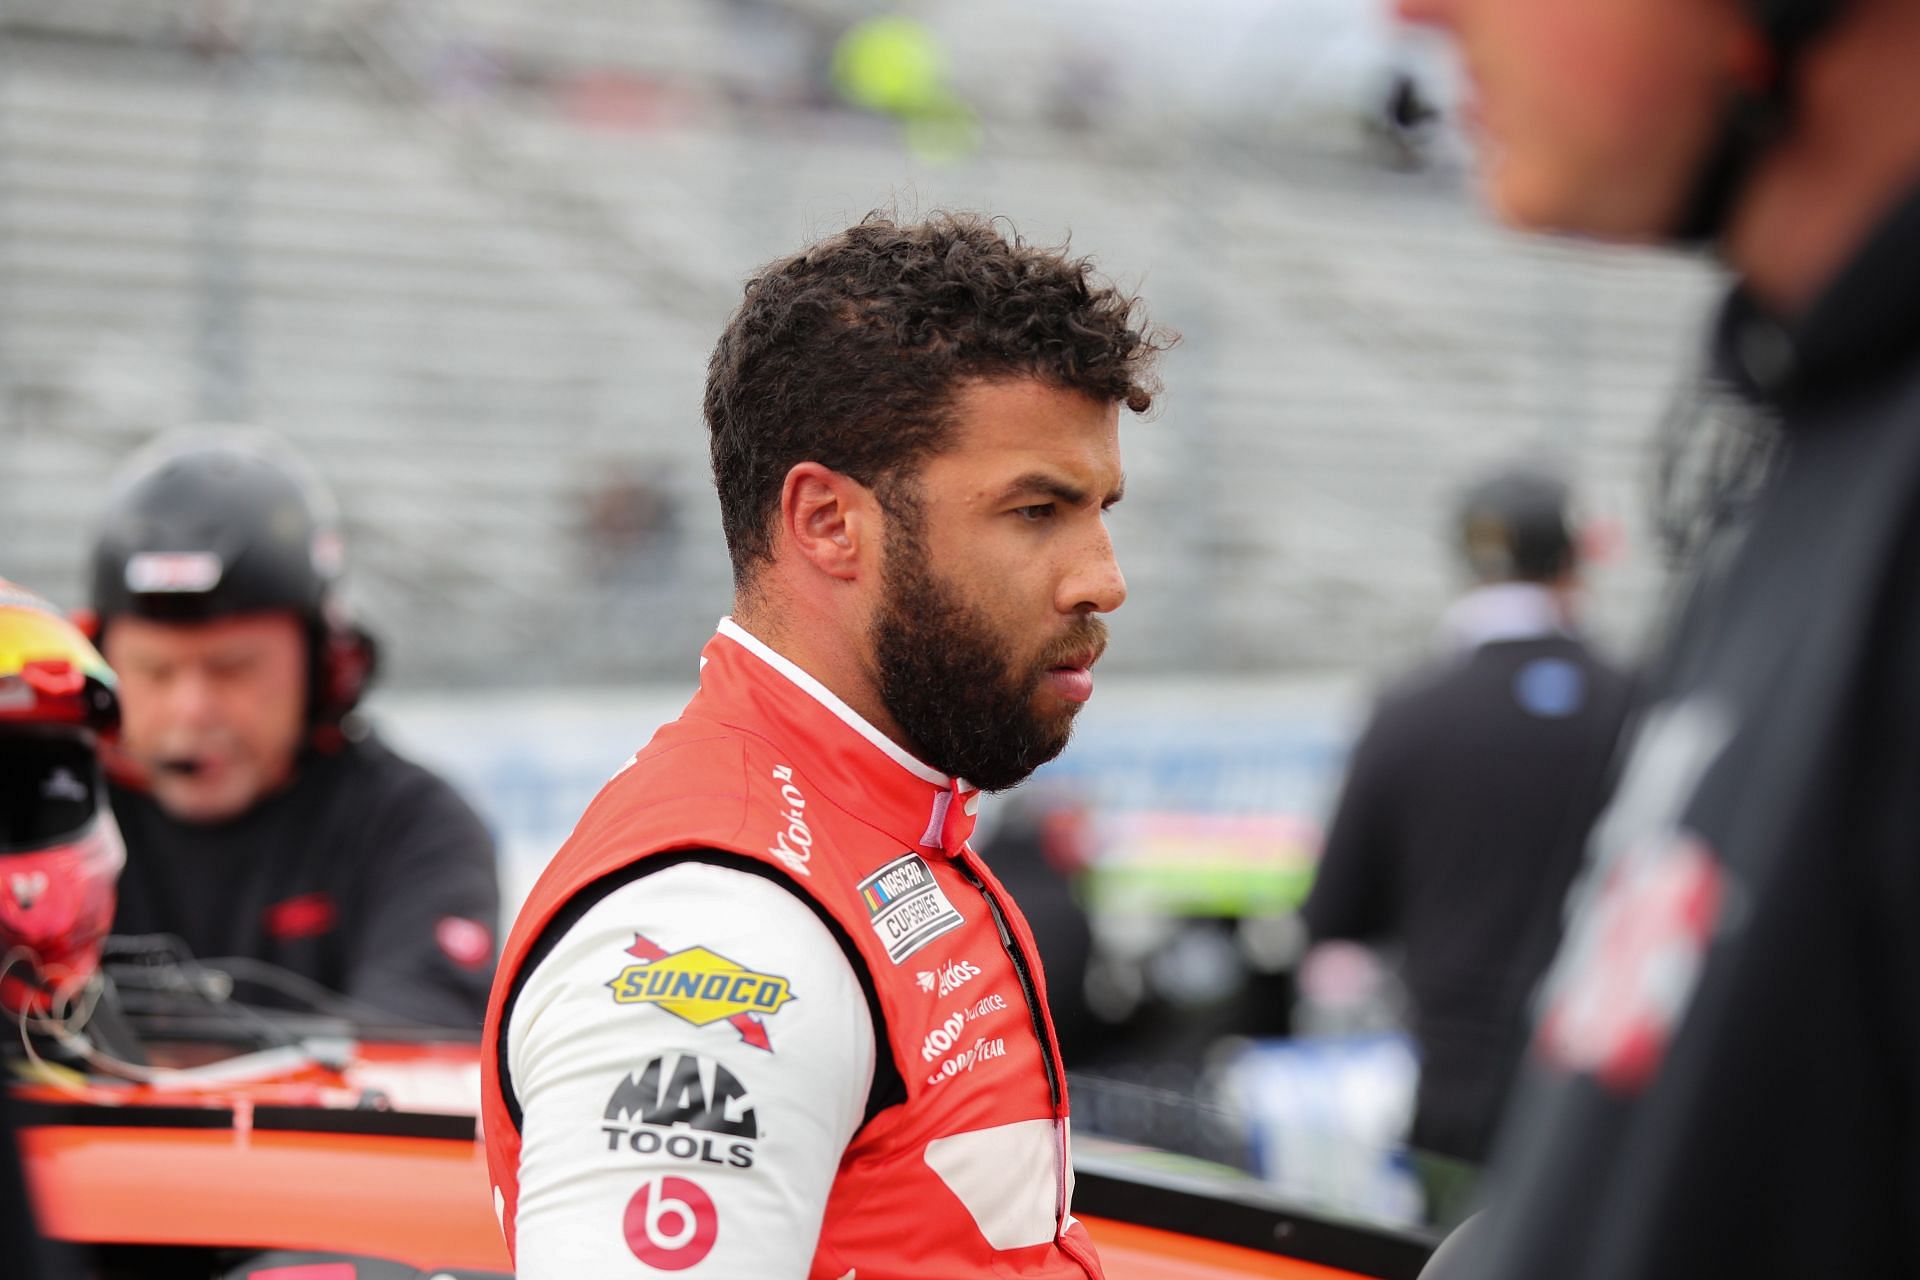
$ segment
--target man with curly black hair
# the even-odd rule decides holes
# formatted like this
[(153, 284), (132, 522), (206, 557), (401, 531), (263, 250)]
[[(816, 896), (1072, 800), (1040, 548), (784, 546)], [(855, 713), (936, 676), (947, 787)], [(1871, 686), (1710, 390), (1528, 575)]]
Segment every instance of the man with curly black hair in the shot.
[(1166, 344), (1086, 261), (1026, 244), (986, 219), (951, 214), (906, 226), (877, 215), (755, 275), (711, 359), (705, 409), (736, 590), (735, 609), (703, 652), (700, 692), (602, 791), (532, 893), (507, 944), (485, 1034), (485, 1130), (503, 1228), (524, 1280), (657, 1271), (766, 1278), (985, 1274), (1098, 1278), (1092, 1242), (1071, 1213), (1067, 1094), (1032, 934), (968, 841), (982, 791), (1008, 788), (1063, 749), (1107, 639), (1102, 616), (1126, 597), (1104, 516), (1122, 494), (1118, 410), (1151, 407), (1151, 360)]

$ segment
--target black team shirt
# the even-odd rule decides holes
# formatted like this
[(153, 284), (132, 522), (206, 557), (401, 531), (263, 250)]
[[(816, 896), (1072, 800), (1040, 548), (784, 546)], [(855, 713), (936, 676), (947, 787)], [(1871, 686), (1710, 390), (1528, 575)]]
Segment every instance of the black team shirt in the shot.
[(1781, 450), (1747, 514), (1709, 547), (1666, 649), (1611, 805), (1596, 828), (1578, 911), (1547, 980), (1525, 1080), (1496, 1145), (1490, 1210), (1449, 1275), (1490, 1280), (1920, 1276), (1920, 642), (1920, 192), (1913, 193), (1800, 321), (1781, 325), (1737, 293), (1723, 314), (1716, 343), (1719, 373), (1782, 424)]
[[(111, 801), (128, 849), (113, 930), (115, 934), (174, 934), (200, 959), (237, 956), (264, 961), (400, 1018), (479, 1032), (497, 950), (498, 890), (492, 839), (478, 817), (444, 780), (395, 754), (370, 734), (333, 752), (306, 751), (290, 784), (231, 821), (196, 826), (170, 819), (148, 795), (115, 786)], [(251, 984), (244, 997), (282, 1005), (291, 1002)]]
[(1565, 900), (1628, 708), (1629, 682), (1571, 635), (1548, 633), (1493, 640), (1413, 674), (1382, 698), (1353, 753), (1304, 915), (1315, 940), (1336, 937), (1399, 942), (1422, 1062), (1411, 1141), (1415, 1147), (1470, 1161), (1483, 1160), (1527, 1035), (1526, 1002), (1557, 942)]

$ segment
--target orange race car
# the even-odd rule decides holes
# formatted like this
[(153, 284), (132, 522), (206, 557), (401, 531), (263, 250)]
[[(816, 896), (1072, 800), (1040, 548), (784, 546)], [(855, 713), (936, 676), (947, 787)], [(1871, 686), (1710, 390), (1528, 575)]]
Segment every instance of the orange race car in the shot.
[[(484, 1152), (475, 1132), (479, 1069), (475, 1044), (309, 1016), (228, 1009), (220, 1018), (131, 1015), (151, 1065), (146, 1082), (109, 1081), (42, 1062), (12, 1088), (23, 1156), (44, 1231), (76, 1248), (86, 1273), (103, 1280), (191, 1277), (227, 1280), (386, 1280), (504, 1277), (510, 1268), (492, 1209)], [(1099, 1245), (1109, 1280), (1233, 1280), (1263, 1276), (1323, 1280), (1352, 1276), (1413, 1280), (1431, 1251), (1431, 1240), (1409, 1233), (1334, 1220), (1281, 1205), (1253, 1182), (1143, 1166), (1140, 1154), (1114, 1146), (1078, 1158), (1076, 1207)]]

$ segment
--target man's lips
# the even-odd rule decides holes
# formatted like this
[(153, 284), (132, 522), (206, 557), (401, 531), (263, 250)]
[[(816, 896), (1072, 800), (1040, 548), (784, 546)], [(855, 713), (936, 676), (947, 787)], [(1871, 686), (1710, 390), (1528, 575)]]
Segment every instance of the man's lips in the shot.
[(217, 754), (209, 753), (179, 752), (175, 753), (158, 753), (136, 757), (154, 774), (179, 778), (188, 778), (202, 776), (217, 771), (223, 762)]
[(1070, 702), (1083, 703), (1091, 697), (1093, 690), (1093, 680), (1090, 670), (1078, 667), (1054, 667), (1047, 671), (1044, 682), (1056, 695)]
[(1059, 696), (1071, 702), (1083, 703), (1091, 697), (1094, 685), (1091, 669), (1103, 652), (1103, 648), (1087, 648), (1068, 656), (1065, 660), (1052, 664), (1047, 670), (1045, 680), (1049, 688)]

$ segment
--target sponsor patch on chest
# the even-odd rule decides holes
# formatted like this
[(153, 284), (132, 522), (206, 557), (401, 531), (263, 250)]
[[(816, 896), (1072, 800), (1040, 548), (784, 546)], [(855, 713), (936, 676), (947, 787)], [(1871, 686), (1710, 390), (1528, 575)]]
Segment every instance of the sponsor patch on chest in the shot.
[(961, 926), (965, 920), (940, 888), (927, 861), (911, 851), (895, 859), (858, 884), (857, 891), (867, 909), (873, 929), (885, 947), (890, 960), (897, 965), (935, 939)]
[(313, 892), (286, 899), (268, 906), (262, 913), (262, 924), (266, 933), (276, 940), (285, 941), (319, 937), (332, 931), (337, 923), (339, 909), (333, 896), (324, 892)]

